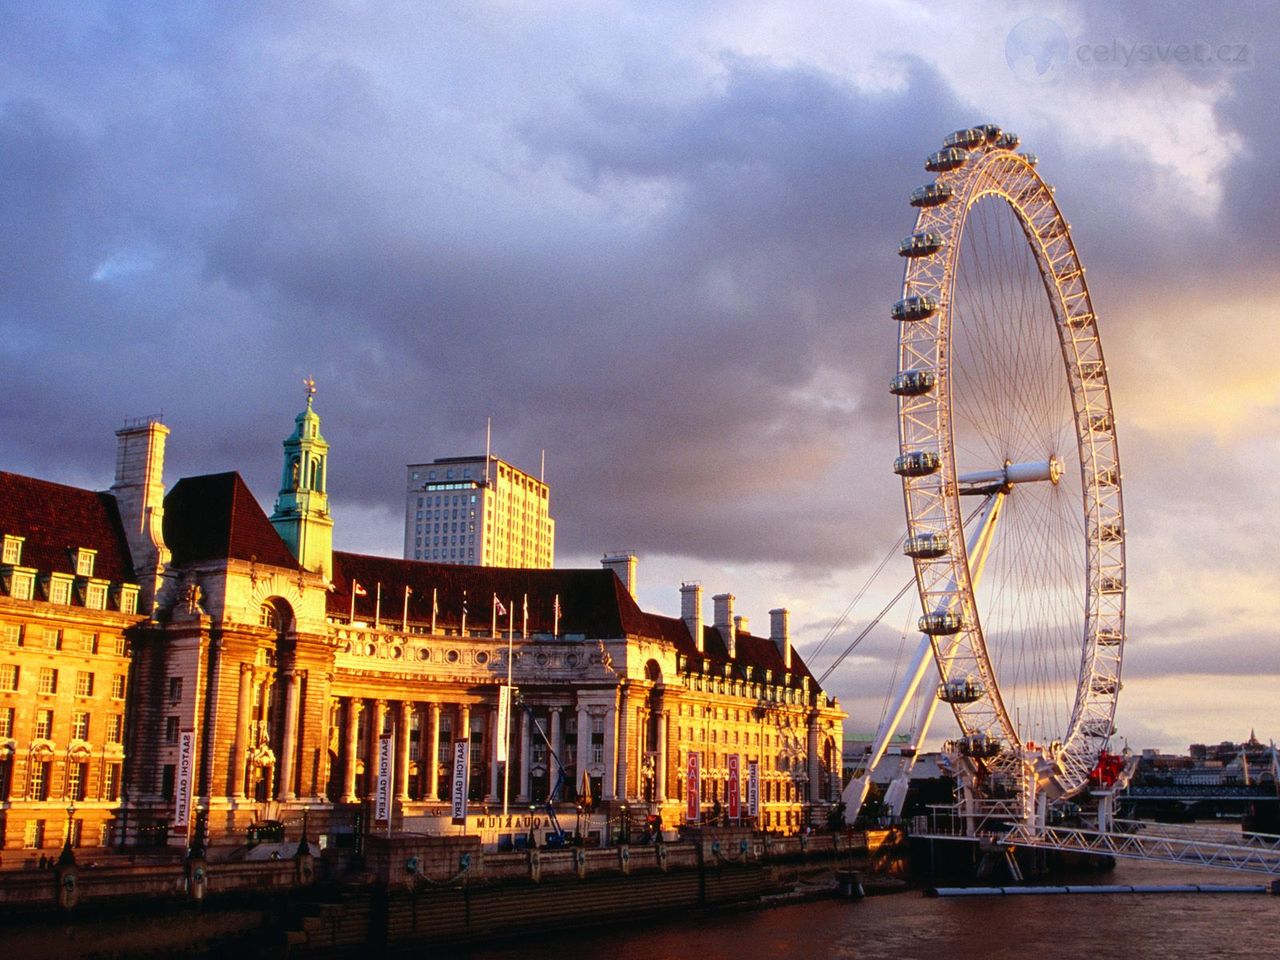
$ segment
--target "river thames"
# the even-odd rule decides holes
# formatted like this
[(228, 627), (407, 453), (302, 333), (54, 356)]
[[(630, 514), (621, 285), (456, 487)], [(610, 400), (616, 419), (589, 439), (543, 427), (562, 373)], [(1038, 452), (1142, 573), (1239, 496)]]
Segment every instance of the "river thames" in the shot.
[[(932, 899), (913, 891), (869, 898), (857, 903), (825, 900), (746, 911), (710, 913), (619, 928), (525, 938), (517, 944), (465, 953), (468, 960), (562, 960), (569, 958), (607, 957), (611, 960), (763, 960), (770, 957), (809, 960), (984, 960), (1001, 957), (1059, 960), (1112, 957), (1135, 960), (1268, 958), (1280, 955), (1280, 897), (1263, 894), (1118, 894)], [(1263, 875), (1121, 861), (1112, 872), (1092, 875), (1092, 883), (1266, 885)]]

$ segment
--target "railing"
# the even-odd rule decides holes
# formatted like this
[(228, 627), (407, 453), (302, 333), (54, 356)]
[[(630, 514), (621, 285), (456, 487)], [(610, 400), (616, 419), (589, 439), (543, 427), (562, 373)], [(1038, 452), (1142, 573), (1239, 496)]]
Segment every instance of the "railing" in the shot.
[(1020, 825), (1009, 831), (1000, 841), (1005, 844), (1108, 855), (1119, 858), (1180, 863), (1280, 876), (1280, 847), (1249, 845), (1242, 836), (1236, 836), (1233, 842), (1149, 833), (1145, 829), (1140, 833), (1121, 833), (1063, 827), (1046, 827), (1037, 831)]

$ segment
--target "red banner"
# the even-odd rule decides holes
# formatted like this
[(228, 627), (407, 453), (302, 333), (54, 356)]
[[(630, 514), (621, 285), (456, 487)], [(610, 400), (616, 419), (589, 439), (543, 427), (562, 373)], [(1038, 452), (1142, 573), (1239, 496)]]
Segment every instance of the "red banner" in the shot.
[(741, 816), (741, 810), (740, 755), (731, 753), (727, 758), (728, 783), (727, 787), (728, 793), (727, 801), (728, 817), (736, 822)]
[(700, 818), (701, 803), (700, 790), (700, 754), (696, 752), (689, 752), (686, 776), (686, 818), (688, 822), (698, 822)]

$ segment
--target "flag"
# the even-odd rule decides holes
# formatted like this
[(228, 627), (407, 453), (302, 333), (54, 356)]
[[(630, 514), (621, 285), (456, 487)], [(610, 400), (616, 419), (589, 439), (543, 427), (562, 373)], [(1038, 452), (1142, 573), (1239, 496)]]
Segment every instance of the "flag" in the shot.
[(561, 616), (561, 607), (558, 593), (554, 598), (553, 610), (554, 614), (553, 629), (553, 636), (558, 636), (559, 630), (559, 623)]
[(503, 616), (507, 615), (507, 610), (495, 592), (494, 597), (495, 611), (499, 616)]
[(367, 590), (357, 581), (353, 581), (353, 592), (355, 596), (367, 596)]
[(409, 601), (412, 591), (410, 587), (406, 584), (405, 589), (402, 616), (402, 632), (407, 633), (407, 616)]
[(586, 770), (584, 770), (582, 776), (582, 781), (578, 793), (578, 798), (584, 809), (590, 809), (593, 802), (590, 779)]
[(526, 639), (528, 635), (528, 596), (526, 592), (523, 597), (523, 608), (522, 631), (522, 639)]

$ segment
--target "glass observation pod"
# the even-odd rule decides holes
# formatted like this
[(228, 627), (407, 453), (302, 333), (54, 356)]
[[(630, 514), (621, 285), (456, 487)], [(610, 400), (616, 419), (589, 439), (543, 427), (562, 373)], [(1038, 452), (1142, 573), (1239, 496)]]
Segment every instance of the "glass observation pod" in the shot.
[(1101, 525), (1099, 533), (1101, 542), (1111, 543), (1120, 542), (1123, 538), (1123, 531), (1119, 524), (1112, 523)]
[(926, 319), (936, 313), (940, 305), (938, 299), (927, 295), (922, 296), (914, 295), (896, 301), (891, 308), (891, 316), (895, 321), (910, 322)]
[(935, 451), (914, 451), (901, 455), (895, 459), (893, 469), (896, 474), (905, 477), (922, 477), (935, 473), (940, 467), (940, 457)]
[(955, 750), (964, 756), (976, 759), (988, 759), (996, 757), (1001, 753), (1002, 745), (999, 739), (980, 733), (974, 733), (954, 741)]
[(1114, 735), (1116, 731), (1113, 725), (1109, 721), (1100, 719), (1085, 720), (1081, 725), (1080, 729), (1082, 734), (1089, 737), (1100, 738), (1104, 739)]
[(969, 158), (968, 152), (961, 148), (954, 147), (941, 150), (928, 155), (925, 165), (926, 170), (933, 172), (944, 172), (956, 169), (963, 165)]
[(1119, 682), (1113, 678), (1103, 676), (1093, 677), (1091, 684), (1091, 688), (1094, 693), (1105, 695), (1113, 695), (1119, 690)]
[(929, 392), (936, 383), (936, 376), (932, 371), (924, 370), (910, 370), (899, 372), (890, 382), (890, 392), (895, 395), (902, 396), (918, 396)]
[(961, 615), (950, 612), (923, 614), (918, 621), (918, 627), (921, 632), (930, 636), (949, 636), (957, 633), (964, 627)]
[(1080, 373), (1083, 380), (1090, 381), (1100, 380), (1104, 377), (1106, 370), (1104, 361), (1100, 360), (1087, 360), (1080, 363)]
[(941, 701), (951, 704), (968, 704), (976, 702), (984, 697), (986, 693), (985, 686), (981, 681), (970, 678), (962, 680), (951, 680), (941, 683), (937, 690), (937, 696)]
[(909, 537), (904, 542), (903, 553), (907, 556), (917, 559), (935, 559), (946, 555), (949, 549), (946, 535), (939, 533), (926, 533)]
[(1012, 150), (1016, 149), (1020, 142), (1020, 137), (1015, 133), (1007, 131), (999, 136), (996, 141), (996, 146), (1001, 149)]
[(1078, 329), (1091, 323), (1094, 319), (1094, 314), (1090, 312), (1086, 311), (1079, 314), (1072, 315), (1067, 317), (1066, 323), (1069, 327)]
[(899, 256), (911, 258), (927, 257), (935, 254), (943, 247), (943, 241), (940, 235), (931, 231), (915, 232), (901, 242), (898, 249)]
[(933, 207), (943, 204), (951, 198), (953, 192), (951, 186), (937, 181), (915, 188), (910, 194), (910, 204), (914, 207)]
[(987, 139), (985, 131), (980, 127), (974, 127), (957, 130), (947, 135), (943, 141), (944, 148), (950, 148), (957, 147), (967, 149), (982, 145)]
[(982, 132), (986, 140), (994, 142), (998, 140), (1002, 134), (1002, 129), (999, 125), (992, 123), (981, 124), (979, 128)]
[(1116, 470), (1109, 468), (1098, 474), (1097, 483), (1101, 486), (1115, 487), (1116, 483)]
[(1018, 155), (1029, 165), (1033, 167), (1038, 166), (1038, 154), (1027, 152), (1023, 152)]
[(1111, 628), (1103, 628), (1098, 631), (1097, 636), (1097, 644), (1100, 646), (1112, 647), (1117, 646), (1121, 643), (1121, 635), (1119, 631)]
[(1101, 579), (1100, 584), (1100, 589), (1103, 594), (1117, 594), (1123, 592), (1123, 584), (1119, 577), (1107, 576)]
[(1109, 414), (1099, 414), (1089, 418), (1089, 429), (1094, 432), (1107, 432), (1111, 431), (1113, 427), (1113, 423)]

